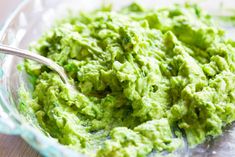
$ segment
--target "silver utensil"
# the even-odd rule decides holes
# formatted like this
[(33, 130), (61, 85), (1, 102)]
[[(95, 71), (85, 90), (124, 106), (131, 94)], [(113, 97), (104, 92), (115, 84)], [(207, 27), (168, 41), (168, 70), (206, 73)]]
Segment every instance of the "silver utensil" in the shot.
[(17, 56), (22, 58), (29, 59), (36, 61), (47, 66), (52, 70), (58, 73), (62, 80), (66, 85), (68, 85), (72, 86), (66, 73), (63, 67), (62, 67), (53, 61), (36, 53), (31, 52), (27, 50), (16, 48), (15, 48), (5, 45), (0, 44), (0, 53), (2, 53)]

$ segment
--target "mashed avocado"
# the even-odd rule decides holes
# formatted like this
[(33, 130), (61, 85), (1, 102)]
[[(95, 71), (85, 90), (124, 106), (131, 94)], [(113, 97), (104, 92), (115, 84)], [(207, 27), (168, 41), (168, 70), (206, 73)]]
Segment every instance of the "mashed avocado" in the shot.
[(78, 93), (72, 93), (63, 83), (58, 75), (46, 67), (31, 61), (25, 61), (25, 67), (33, 82), (34, 89), (31, 99), (23, 94), (21, 108), (32, 110), (40, 127), (52, 137), (56, 138), (61, 143), (86, 154), (101, 157), (123, 156), (128, 157), (139, 157), (146, 156), (153, 152), (174, 151), (182, 145), (182, 136), (186, 136), (189, 145), (194, 146), (203, 142), (209, 136), (214, 137), (222, 133), (222, 128), (227, 124), (235, 120), (235, 47), (224, 38), (224, 31), (215, 26), (208, 15), (193, 5), (180, 6), (176, 5), (168, 8), (154, 9), (145, 9), (134, 3), (118, 11), (111, 11), (103, 9), (87, 13), (82, 13), (65, 18), (58, 22), (50, 31), (46, 32), (31, 49), (53, 60), (64, 67), (72, 81), (78, 89)]

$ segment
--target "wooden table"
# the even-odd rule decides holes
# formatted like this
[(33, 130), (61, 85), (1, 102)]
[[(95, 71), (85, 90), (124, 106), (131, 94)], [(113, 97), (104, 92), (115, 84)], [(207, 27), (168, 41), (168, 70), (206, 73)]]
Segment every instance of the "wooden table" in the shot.
[(19, 137), (15, 136), (12, 136), (0, 134), (0, 157), (40, 157), (40, 155), (34, 150), (25, 142)]

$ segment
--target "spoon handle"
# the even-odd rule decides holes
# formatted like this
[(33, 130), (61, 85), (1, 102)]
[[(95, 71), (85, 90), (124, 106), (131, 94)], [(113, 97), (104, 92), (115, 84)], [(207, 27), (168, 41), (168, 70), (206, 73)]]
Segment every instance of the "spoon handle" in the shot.
[(65, 74), (64, 68), (59, 65), (53, 61), (36, 53), (30, 52), (30, 51), (17, 48), (14, 48), (6, 45), (0, 44), (0, 52), (6, 54), (12, 55), (27, 59), (33, 60), (38, 62), (47, 66), (52, 70), (58, 73), (60, 76), (62, 80), (65, 84), (69, 84), (69, 80), (66, 73)]

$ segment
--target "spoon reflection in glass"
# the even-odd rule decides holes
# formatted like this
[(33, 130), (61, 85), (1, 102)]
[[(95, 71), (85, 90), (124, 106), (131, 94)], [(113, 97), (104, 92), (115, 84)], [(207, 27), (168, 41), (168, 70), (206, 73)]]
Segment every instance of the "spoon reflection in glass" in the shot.
[(67, 75), (63, 67), (62, 67), (53, 61), (47, 58), (35, 53), (31, 52), (30, 51), (17, 48), (14, 48), (6, 45), (0, 44), (0, 53), (2, 53), (16, 56), (27, 59), (33, 60), (38, 62), (47, 66), (52, 70), (58, 73), (62, 80), (66, 85), (75, 89), (73, 85), (71, 84)]

